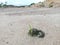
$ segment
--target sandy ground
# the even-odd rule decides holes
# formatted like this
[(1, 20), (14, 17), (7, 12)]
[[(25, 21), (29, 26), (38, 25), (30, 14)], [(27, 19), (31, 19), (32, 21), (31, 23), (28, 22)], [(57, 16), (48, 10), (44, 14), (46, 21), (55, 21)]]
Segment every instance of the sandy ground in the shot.
[[(10, 9), (0, 9), (0, 45), (60, 45), (60, 12), (59, 14), (60, 10), (59, 11), (60, 8), (52, 9), (46, 8), (40, 9), (35, 9), (35, 11), (37, 10), (37, 12), (43, 12), (41, 13), (37, 13), (34, 15), (35, 12), (34, 13), (34, 9), (33, 12), (32, 14), (31, 11), (33, 9), (30, 9), (28, 8), (27, 10), (29, 10), (25, 12), (25, 15), (22, 15), (21, 11), (22, 10), (24, 10), (22, 12), (25, 11), (26, 9), (22, 9), (21, 8), (19, 12), (19, 8), (17, 9), (12, 10), (14, 9), (12, 8), (8, 8)], [(27, 34), (29, 30), (29, 24), (31, 24), (31, 26), (35, 28), (40, 29), (45, 32), (45, 37), (44, 38), (32, 37), (31, 37)], [(15, 16), (14, 13), (16, 12), (17, 12)]]
[[(0, 9), (0, 14), (3, 15), (42, 15), (55, 14), (60, 14), (60, 8), (4, 8)], [(3, 13), (2, 14), (2, 12), (3, 12)]]

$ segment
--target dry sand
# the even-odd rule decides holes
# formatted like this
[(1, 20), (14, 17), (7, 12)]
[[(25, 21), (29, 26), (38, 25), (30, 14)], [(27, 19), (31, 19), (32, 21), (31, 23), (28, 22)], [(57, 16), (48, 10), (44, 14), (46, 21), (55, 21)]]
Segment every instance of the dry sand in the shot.
[[(26, 14), (25, 15), (18, 15), (18, 12), (17, 15), (11, 15), (11, 16), (10, 15), (6, 15), (7, 12), (8, 12), (8, 14), (13, 12), (11, 10), (13, 9), (4, 9), (5, 12), (3, 12), (3, 10), (2, 11), (0, 11), (2, 13), (0, 14), (0, 45), (60, 45), (60, 15), (59, 15), (59, 10), (56, 9), (55, 10), (57, 10), (55, 15), (55, 12), (53, 12), (54, 10), (53, 11), (51, 10), (53, 12), (53, 14), (52, 13), (51, 14), (49, 14), (45, 12), (45, 15), (41, 15), (41, 14), (40, 15), (37, 14), (37, 15), (33, 15), (31, 14), (31, 15), (26, 15)], [(38, 29), (40, 29), (45, 32), (45, 37), (44, 38), (38, 38), (38, 37), (30, 37), (30, 36), (28, 36), (28, 34), (27, 34), (29, 30), (29, 24), (31, 24), (31, 26)], [(44, 9), (42, 9), (43, 12), (45, 11), (43, 11)], [(19, 10), (18, 8), (17, 10)], [(11, 12), (9, 12), (10, 10)], [(28, 12), (27, 14), (29, 14)], [(50, 9), (47, 9), (50, 10)], [(9, 10), (9, 11), (6, 10)], [(33, 10), (31, 9), (31, 10)], [(23, 11), (24, 11), (24, 10)], [(40, 11), (41, 11), (41, 10)], [(14, 11), (13, 11), (14, 12)], [(47, 11), (48, 12), (48, 11)], [(33, 13), (34, 14), (34, 13)], [(5, 14), (5, 15), (4, 14)]]

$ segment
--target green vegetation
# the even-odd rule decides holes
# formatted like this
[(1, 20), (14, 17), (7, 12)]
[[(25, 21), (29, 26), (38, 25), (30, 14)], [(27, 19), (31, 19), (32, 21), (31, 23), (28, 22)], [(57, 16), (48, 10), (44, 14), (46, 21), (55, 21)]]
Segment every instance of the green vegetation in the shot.
[(7, 3), (6, 1), (4, 5), (3, 3), (3, 7), (5, 7), (6, 9), (7, 5)]
[(26, 6), (17, 6), (11, 5), (7, 5), (7, 2), (3, 3), (0, 3), (0, 8), (12, 7), (19, 7), (17, 8), (23, 7), (24, 8)]
[(36, 3), (32, 3), (29, 5), (34, 5)]
[(6, 4), (0, 3), (0, 8), (5, 7), (7, 7), (7, 2), (4, 3)]
[(0, 7), (3, 7), (3, 3), (2, 4), (1, 2)]
[(28, 34), (32, 36), (32, 28), (30, 24), (29, 27), (30, 28)]

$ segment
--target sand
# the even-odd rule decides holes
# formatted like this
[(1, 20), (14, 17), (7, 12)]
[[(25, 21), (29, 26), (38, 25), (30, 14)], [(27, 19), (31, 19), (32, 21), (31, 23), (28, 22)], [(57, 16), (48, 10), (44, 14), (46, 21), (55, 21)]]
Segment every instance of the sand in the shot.
[[(42, 11), (45, 13), (40, 14), (42, 13), (39, 13), (36, 15), (35, 16), (33, 12), (33, 14), (29, 14), (30, 12), (30, 10), (27, 14), (26, 12), (24, 16), (24, 14), (22, 15), (20, 11), (17, 11), (20, 12), (20, 16), (19, 13), (15, 14), (17, 15), (11, 15), (14, 14), (15, 12), (15, 9), (13, 12), (12, 10), (14, 9), (9, 9), (11, 8), (7, 9), (3, 9), (5, 10), (1, 9), (0, 12), (1, 12), (0, 17), (0, 45), (60, 45), (60, 17), (59, 13), (60, 15), (59, 10), (60, 9), (59, 7), (58, 10), (56, 9), (58, 8), (52, 10), (52, 9), (51, 9), (45, 8), (47, 9), (44, 8), (39, 10), (39, 9), (34, 10), (36, 11), (37, 10), (41, 12)], [(45, 37), (44, 38), (32, 37), (28, 35), (29, 28), (29, 24), (34, 28), (36, 28), (41, 30), (45, 32)], [(46, 13), (46, 10), (51, 10), (53, 12), (48, 13), (50, 12), (47, 11)], [(27, 9), (23, 9), (23, 11), (25, 10)], [(11, 14), (10, 16), (9, 14), (10, 12)], [(20, 10), (18, 9), (20, 8), (16, 9), (17, 10)], [(57, 10), (58, 11), (54, 11), (55, 10)], [(6, 14), (7, 12), (7, 16)], [(44, 11), (45, 9), (45, 12)]]

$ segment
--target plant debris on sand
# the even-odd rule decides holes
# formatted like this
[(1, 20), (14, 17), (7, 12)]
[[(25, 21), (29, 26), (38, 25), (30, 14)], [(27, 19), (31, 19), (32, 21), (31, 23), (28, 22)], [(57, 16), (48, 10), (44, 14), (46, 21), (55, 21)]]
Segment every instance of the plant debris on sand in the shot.
[(41, 30), (39, 30), (35, 28), (31, 28), (28, 33), (29, 35), (33, 37), (34, 36), (35, 37), (44, 38), (45, 37), (45, 33)]

